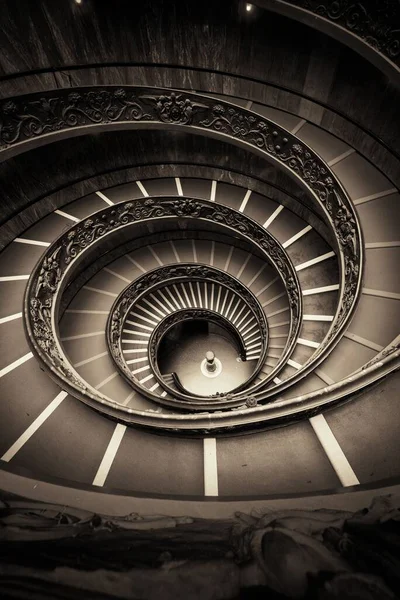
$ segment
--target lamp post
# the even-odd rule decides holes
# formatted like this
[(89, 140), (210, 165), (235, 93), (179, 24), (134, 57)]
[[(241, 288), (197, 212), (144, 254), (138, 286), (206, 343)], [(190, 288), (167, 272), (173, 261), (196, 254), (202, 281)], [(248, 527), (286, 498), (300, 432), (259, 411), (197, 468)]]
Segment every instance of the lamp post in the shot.
[(210, 351), (209, 350), (206, 354), (206, 367), (207, 371), (211, 373), (215, 372), (217, 365), (215, 360), (215, 356), (214, 352)]

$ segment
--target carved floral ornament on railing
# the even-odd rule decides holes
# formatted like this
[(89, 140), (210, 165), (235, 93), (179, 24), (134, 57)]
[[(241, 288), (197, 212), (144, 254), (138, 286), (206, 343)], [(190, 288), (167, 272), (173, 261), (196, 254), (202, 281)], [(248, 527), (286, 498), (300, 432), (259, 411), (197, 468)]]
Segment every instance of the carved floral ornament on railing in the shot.
[[(197, 265), (182, 263), (178, 265), (163, 266), (141, 276), (123, 290), (114, 303), (109, 315), (107, 327), (107, 337), (110, 354), (121, 372), (131, 385), (152, 400), (171, 406), (179, 406), (202, 409), (221, 409), (224, 398), (234, 401), (234, 395), (249, 387), (264, 365), (268, 342), (268, 325), (264, 311), (256, 298), (249, 289), (234, 277), (216, 268), (201, 264)], [(251, 376), (244, 384), (227, 394), (218, 394), (218, 401), (213, 400), (211, 396), (206, 399), (200, 395), (194, 396), (189, 393), (182, 393), (170, 388), (166, 384), (159, 371), (157, 361), (157, 351), (162, 338), (170, 327), (189, 318), (208, 318), (233, 331), (241, 346), (244, 350), (245, 343), (239, 330), (229, 318), (215, 311), (189, 307), (174, 310), (156, 325), (150, 335), (148, 347), (148, 354), (151, 370), (162, 387), (174, 397), (164, 398), (141, 385), (131, 372), (125, 360), (121, 343), (123, 330), (126, 326), (126, 320), (131, 312), (136, 312), (137, 305), (157, 291), (190, 281), (194, 284), (199, 281), (214, 284), (216, 296), (219, 289), (230, 292), (235, 298), (234, 304), (239, 301), (252, 316), (257, 325), (261, 341), (260, 354)], [(282, 358), (268, 378), (273, 380), (274, 374), (285, 364)], [(294, 339), (291, 334), (286, 345), (286, 350), (290, 351)], [(284, 351), (283, 357), (288, 354)], [(262, 387), (258, 385), (255, 389)]]
[(400, 56), (400, 5), (398, 0), (351, 0), (285, 0), (289, 3), (314, 13), (346, 29), (360, 38), (368, 45), (382, 54), (395, 63), (397, 63)]
[(58, 134), (67, 132), (71, 135), (90, 132), (91, 127), (111, 128), (119, 124), (128, 127), (140, 126), (181, 127), (223, 135), (225, 140), (230, 139), (277, 161), (305, 185), (324, 212), (327, 221), (335, 233), (339, 254), (341, 277), (340, 299), (338, 313), (329, 335), (333, 337), (343, 330), (355, 306), (362, 280), (362, 247), (360, 226), (353, 206), (334, 174), (318, 155), (292, 134), (273, 122), (250, 111), (210, 97), (164, 89), (137, 87), (109, 87), (103, 88), (89, 88), (48, 92), (6, 101), (0, 105), (0, 157), (23, 151), (47, 136), (50, 141), (56, 140)]
[[(128, 127), (136, 124), (185, 127), (190, 132), (190, 127), (223, 135), (258, 151), (282, 164), (306, 185), (325, 212), (326, 219), (335, 233), (338, 245), (341, 276), (339, 306), (327, 338), (314, 355), (322, 356), (331, 342), (342, 332), (354, 309), (360, 287), (362, 272), (362, 249), (360, 227), (353, 207), (334, 175), (318, 156), (297, 138), (274, 123), (239, 107), (198, 95), (146, 88), (122, 88), (106, 87), (71, 91), (66, 90), (28, 97), (20, 97), (14, 101), (6, 101), (0, 107), (0, 155), (7, 156), (8, 149), (14, 153), (29, 148), (29, 144), (41, 137), (49, 136), (49, 141), (56, 140), (57, 133), (76, 130), (89, 131), (88, 126), (112, 126), (116, 122)], [(40, 339), (38, 346), (51, 360), (49, 366), (53, 372), (63, 374), (73, 386), (87, 391), (87, 387), (67, 366), (59, 345), (52, 343), (47, 327), (53, 306), (49, 296), (50, 289), (57, 284), (60, 266), (65, 258), (71, 260), (88, 243), (109, 232), (112, 217), (107, 226), (98, 220), (94, 224), (89, 218), (81, 227), (71, 230), (67, 245), (71, 252), (69, 257), (65, 257), (61, 249), (53, 245), (46, 254), (47, 262), (41, 265), (42, 272), (35, 282), (39, 290), (32, 303), (34, 329)], [(196, 218), (197, 204), (187, 201), (175, 206), (175, 214)], [(157, 207), (147, 204), (148, 216), (135, 216), (136, 219), (156, 217)], [(236, 228), (234, 224), (229, 225), (230, 215), (221, 207), (220, 214), (226, 225)], [(295, 278), (285, 280), (286, 289), (296, 291)], [(268, 253), (273, 251), (263, 239), (257, 241)], [(127, 214), (132, 207), (121, 210)], [(277, 254), (272, 260), (280, 261)], [(291, 294), (295, 303), (295, 294)]]
[[(91, 406), (126, 423), (134, 423), (161, 429), (192, 431), (218, 431), (226, 428), (251, 426), (255, 423), (273, 423), (282, 419), (293, 419), (300, 415), (307, 415), (321, 405), (327, 406), (357, 391), (359, 387), (377, 380), (394, 369), (400, 363), (398, 344), (394, 345), (385, 356), (383, 352), (379, 362), (369, 365), (365, 370), (338, 383), (301, 397), (266, 404), (262, 404), (263, 394), (250, 394), (242, 398), (243, 403), (234, 410), (214, 413), (212, 421), (201, 413), (182, 415), (160, 415), (151, 410), (143, 411), (122, 407), (99, 392), (86, 385), (68, 362), (54, 333), (55, 313), (55, 301), (66, 272), (88, 247), (111, 232), (136, 220), (165, 215), (165, 210), (161, 210), (162, 201), (149, 198), (141, 201), (114, 206), (92, 216), (84, 222), (74, 226), (47, 250), (41, 262), (35, 270), (29, 282), (25, 299), (25, 319), (30, 340), (33, 348), (61, 386)], [(209, 202), (185, 199), (182, 204), (174, 198), (164, 201), (173, 214), (196, 214), (201, 217), (201, 205), (210, 206)], [(226, 220), (235, 228), (232, 211), (223, 209)], [(249, 232), (241, 220), (236, 223), (238, 230)], [(213, 210), (221, 209), (213, 204)], [(237, 213), (242, 220), (244, 215)], [(278, 395), (280, 386), (276, 387)]]
[[(67, 283), (75, 262), (82, 258), (83, 253), (90, 251), (109, 234), (145, 220), (172, 218), (198, 219), (215, 223), (242, 237), (257, 247), (258, 253), (274, 266), (287, 290), (290, 314), (290, 324), (286, 348), (282, 358), (287, 358), (293, 349), (300, 329), (302, 310), (301, 290), (296, 272), (285, 251), (272, 235), (267, 232), (256, 222), (235, 210), (201, 199), (153, 198), (142, 199), (113, 206), (92, 215), (79, 224), (73, 226), (49, 247), (31, 275), (25, 295), (25, 317), (28, 335), (34, 350), (51, 371), (78, 392), (90, 393), (105, 403), (108, 399), (83, 381), (75, 371), (64, 353), (56, 333), (58, 320), (57, 308), (63, 288)], [(151, 285), (157, 275), (150, 272), (147, 283)], [(140, 280), (136, 292), (140, 292)], [(230, 286), (234, 285), (230, 279)]]

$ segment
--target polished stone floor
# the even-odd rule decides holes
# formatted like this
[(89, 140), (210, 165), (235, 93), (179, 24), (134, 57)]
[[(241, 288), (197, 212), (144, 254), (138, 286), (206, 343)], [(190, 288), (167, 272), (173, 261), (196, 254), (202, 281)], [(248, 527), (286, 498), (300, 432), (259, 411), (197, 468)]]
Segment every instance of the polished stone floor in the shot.
[[(250, 361), (244, 362), (240, 360), (238, 348), (233, 338), (225, 329), (214, 324), (197, 320), (182, 324), (172, 329), (164, 338), (161, 344), (158, 357), (159, 365), (162, 374), (168, 374), (174, 372), (178, 375), (182, 384), (189, 392), (201, 395), (209, 395), (226, 392), (232, 390), (248, 379), (252, 373), (257, 361)], [(208, 377), (202, 373), (201, 364), (205, 357), (207, 351), (212, 351), (221, 363), (222, 368), (220, 374), (214, 377)]]

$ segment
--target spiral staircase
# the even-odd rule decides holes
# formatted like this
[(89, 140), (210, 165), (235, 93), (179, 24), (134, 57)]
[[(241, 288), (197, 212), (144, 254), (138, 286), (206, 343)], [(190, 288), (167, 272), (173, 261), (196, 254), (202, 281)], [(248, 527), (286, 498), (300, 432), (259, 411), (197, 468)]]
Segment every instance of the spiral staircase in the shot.
[[(0, 280), (0, 424), (1, 488), (35, 497), (35, 485), (46, 500), (46, 484), (73, 491), (76, 500), (84, 492), (166, 500), (244, 500), (323, 494), (397, 484), (399, 475), (398, 390), (400, 294), (398, 156), (388, 142), (342, 112), (303, 95), (298, 102), (290, 102), (290, 90), (282, 86), (276, 95), (268, 93), (268, 82), (231, 79), (231, 85), (219, 86), (217, 73), (199, 75), (195, 85), (173, 66), (134, 67), (141, 84), (115, 80), (115, 66), (97, 77), (79, 66), (69, 81), (60, 64), (54, 83), (46, 83), (45, 74), (9, 68), (1, 100), (1, 168), (11, 203), (5, 203), (1, 227)], [(208, 379), (200, 370), (205, 348), (195, 345), (196, 331), (174, 346), (163, 372), (159, 351), (168, 334), (195, 320), (222, 326), (237, 350), (222, 360), (222, 374)], [(119, 165), (112, 152), (136, 146), (126, 165)], [(87, 19), (86, 8), (72, 7), (78, 30)], [(16, 187), (26, 172), (33, 191)], [(279, 18), (258, 8), (256, 18)], [(168, 69), (177, 71), (168, 86)]]

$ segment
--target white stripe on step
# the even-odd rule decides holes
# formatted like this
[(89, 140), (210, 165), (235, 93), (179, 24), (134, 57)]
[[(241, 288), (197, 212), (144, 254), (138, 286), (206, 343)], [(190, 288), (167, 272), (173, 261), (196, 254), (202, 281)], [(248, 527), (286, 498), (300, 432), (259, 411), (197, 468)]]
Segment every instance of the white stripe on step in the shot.
[(311, 225), (308, 225), (296, 234), (294, 235), (285, 242), (282, 244), (283, 248), (287, 248), (306, 234), (310, 231), (312, 230), (312, 229)]
[(79, 222), (80, 220), (80, 219), (63, 211), (59, 210), (55, 210), (54, 212), (60, 216), (61, 216), (67, 219), (75, 222)]
[(112, 436), (97, 472), (92, 485), (102, 487), (104, 484), (108, 475), (120, 445), (126, 430), (126, 426), (118, 423), (115, 428)]
[(104, 290), (99, 289), (88, 286), (85, 285), (84, 287), (83, 285), (83, 289), (97, 293), (113, 297), (117, 297), (117, 294), (115, 293)]
[(32, 352), (30, 352), (16, 360), (12, 363), (0, 370), (0, 378), (6, 375), (24, 363), (28, 360), (33, 357), (33, 356)]
[(292, 130), (291, 133), (294, 135), (296, 135), (300, 130), (307, 122), (305, 119), (301, 119)]
[(355, 473), (345, 455), (334, 435), (325, 418), (322, 414), (310, 418), (309, 421), (341, 483), (345, 487), (356, 485), (360, 483)]
[(143, 195), (143, 196), (148, 197), (149, 195), (147, 191), (143, 185), (140, 181), (136, 181), (136, 183)]
[(247, 190), (247, 191), (239, 208), (239, 209), (240, 212), (244, 212), (245, 209), (249, 199), (252, 192), (251, 190)]
[(335, 252), (331, 251), (325, 254), (324, 254), (305, 262), (298, 265), (295, 268), (296, 271), (300, 271), (311, 266), (335, 256)]
[(37, 240), (28, 239), (22, 238), (18, 238), (18, 237), (13, 240), (14, 242), (24, 244), (41, 246), (46, 247), (50, 246), (50, 243)]
[(353, 201), (353, 204), (356, 205), (362, 204), (371, 201), (385, 197), (399, 192), (396, 188), (391, 188), (368, 196), (362, 197)]
[(217, 461), (216, 438), (203, 438), (203, 452), (204, 460), (203, 464), (204, 474), (204, 496), (218, 496), (218, 468)]
[(277, 208), (270, 216), (265, 222), (263, 225), (264, 228), (267, 229), (280, 213), (283, 209), (284, 207), (283, 205), (279, 205)]
[(114, 205), (114, 202), (113, 202), (104, 194), (100, 191), (96, 191), (95, 193), (103, 200), (109, 205)]
[(68, 394), (66, 391), (61, 391), (24, 432), (5, 453), (0, 459), (6, 462), (9, 462), (34, 434), (51, 415), (62, 402)]
[(130, 283), (130, 280), (116, 272), (106, 267), (102, 270), (104, 271), (123, 281), (127, 283)]
[(108, 350), (104, 352), (86, 359), (74, 364), (73, 366), (76, 368), (78, 368), (84, 365), (94, 361), (107, 355), (108, 354)]
[(183, 196), (183, 192), (180, 179), (179, 177), (176, 177), (175, 180), (176, 185), (178, 194), (179, 196)]
[(350, 149), (339, 155), (333, 159), (329, 161), (328, 161), (327, 165), (331, 167), (337, 164), (342, 161), (355, 152), (355, 150), (354, 148), (350, 148)]
[(218, 181), (213, 180), (212, 182), (210, 198), (210, 201), (215, 201), (216, 194), (217, 182)]
[(339, 289), (339, 284), (332, 284), (334, 285), (330, 285), (317, 288), (307, 289), (302, 291), (303, 296), (307, 296), (322, 293), (324, 293), (337, 290)]
[(22, 317), (22, 312), (18, 313), (16, 313), (12, 315), (10, 315), (6, 317), (0, 318), (0, 324), (1, 324), (17, 319)]
[(29, 275), (14, 275), (12, 276), (1, 276), (0, 278), (0, 282), (16, 281), (23, 280), (27, 280), (29, 279)]
[(98, 332), (93, 332), (89, 333), (66, 337), (61, 338), (61, 341), (72, 341), (82, 339), (99, 335), (105, 335), (105, 331), (96, 331)]

